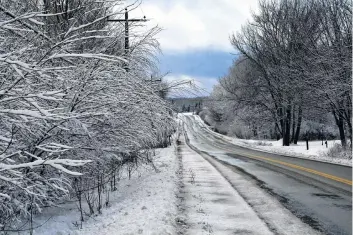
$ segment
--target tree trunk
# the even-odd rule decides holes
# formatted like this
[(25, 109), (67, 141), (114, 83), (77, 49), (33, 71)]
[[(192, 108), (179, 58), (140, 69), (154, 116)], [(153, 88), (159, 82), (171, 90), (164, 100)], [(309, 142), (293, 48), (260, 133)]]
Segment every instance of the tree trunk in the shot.
[(350, 137), (349, 135), (350, 141), (350, 147), (352, 148), (353, 147), (352, 136), (353, 135), (352, 131), (352, 127), (350, 124), (349, 129)]
[(347, 120), (347, 122), (346, 122), (348, 127), (349, 137), (350, 143), (350, 147), (352, 147), (353, 146), (352, 143), (352, 133), (353, 135), (352, 130), (352, 123), (351, 122)]
[(292, 115), (292, 134), (291, 143), (293, 143), (295, 138), (295, 130), (296, 126), (295, 113), (295, 106), (293, 106)]
[(344, 123), (342, 115), (340, 112), (336, 113), (337, 112), (333, 111), (334, 119), (335, 117), (336, 124), (339, 130), (339, 133), (342, 147), (345, 148), (346, 146), (346, 140), (344, 130)]
[(339, 122), (341, 123), (337, 124), (339, 129), (341, 143), (344, 148), (346, 147), (346, 140), (344, 130), (344, 125), (342, 121)]
[(289, 105), (286, 109), (285, 123), (285, 127), (283, 139), (283, 146), (289, 146), (290, 144), (290, 137), (291, 121), (291, 106)]
[(301, 106), (299, 106), (298, 113), (298, 117), (296, 130), (294, 140), (294, 144), (297, 144), (299, 138), (301, 126), (302, 118), (302, 110)]
[(275, 123), (275, 137), (277, 141), (280, 140), (281, 136), (278, 123)]
[(282, 145), (285, 146), (285, 132), (286, 128), (285, 123), (286, 125), (285, 121), (284, 112), (283, 113), (283, 108), (282, 106), (279, 110), (280, 124), (281, 129), (280, 131), (282, 138)]
[(346, 107), (344, 111), (344, 119), (346, 122), (348, 128), (350, 143), (350, 147), (352, 147), (352, 117), (352, 104), (350, 95), (348, 94), (347, 96)]

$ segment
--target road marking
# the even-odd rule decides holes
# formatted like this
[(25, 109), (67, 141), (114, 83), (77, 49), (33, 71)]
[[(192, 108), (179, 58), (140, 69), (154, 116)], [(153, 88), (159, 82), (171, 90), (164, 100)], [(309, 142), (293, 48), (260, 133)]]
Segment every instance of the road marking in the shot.
[[(223, 147), (223, 149), (224, 149), (235, 154), (239, 154), (245, 156), (245, 157), (254, 158), (260, 159), (276, 163), (300, 170), (314, 174), (333, 180), (339, 182), (352, 186), (352, 181), (347, 179), (342, 178), (332, 175), (318, 171), (308, 168), (293, 164), (265, 157), (252, 155), (247, 154), (243, 152), (242, 153), (234, 152), (234, 150), (231, 150)], [(222, 146), (217, 146), (220, 147)]]
[(352, 186), (352, 181), (342, 178), (332, 175), (318, 171), (308, 168), (293, 164), (265, 157), (258, 156), (245, 154), (244, 155), (251, 158), (255, 158), (264, 160), (276, 163), (300, 170), (314, 174), (327, 178), (333, 180)]
[(347, 179), (342, 178), (332, 175), (318, 171), (308, 168), (293, 164), (265, 157), (251, 155), (244, 153), (234, 152), (234, 150), (230, 150), (229, 148), (225, 148), (224, 146), (219, 146), (219, 144), (212, 143), (216, 146), (214, 147), (220, 148), (224, 150), (226, 150), (232, 153), (242, 155), (246, 157), (258, 159), (262, 159), (263, 160), (272, 162), (290, 167), (296, 169), (297, 169), (314, 174), (333, 180), (339, 182), (352, 186), (352, 181)]

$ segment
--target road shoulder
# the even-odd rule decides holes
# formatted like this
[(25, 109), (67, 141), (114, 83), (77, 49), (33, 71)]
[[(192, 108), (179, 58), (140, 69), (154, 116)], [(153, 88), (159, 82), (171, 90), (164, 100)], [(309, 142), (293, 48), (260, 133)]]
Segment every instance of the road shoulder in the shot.
[(179, 147), (183, 167), (182, 172), (182, 179), (183, 187), (179, 195), (183, 198), (184, 224), (185, 224), (183, 234), (257, 234), (261, 235), (274, 234), (268, 226), (255, 212), (223, 176), (207, 161), (200, 155), (194, 151), (182, 140)]

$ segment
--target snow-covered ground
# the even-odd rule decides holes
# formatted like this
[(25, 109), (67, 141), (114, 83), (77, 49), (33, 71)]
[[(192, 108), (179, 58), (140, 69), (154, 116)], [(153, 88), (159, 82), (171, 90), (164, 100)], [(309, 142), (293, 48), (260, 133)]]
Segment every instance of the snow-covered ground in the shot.
[[(276, 233), (287, 234), (297, 234), (296, 231), (301, 231), (301, 234), (317, 234), (312, 229), (303, 223), (253, 183), (248, 181), (238, 174), (223, 166), (212, 158), (206, 159), (186, 145), (182, 136), (180, 145), (158, 150), (154, 160), (157, 172), (150, 166), (140, 167), (130, 180), (126, 177), (122, 176), (116, 192), (111, 192), (109, 206), (104, 208), (101, 214), (86, 216), (81, 229), (79, 225), (80, 217), (76, 202), (66, 203), (54, 208), (48, 208), (34, 218), (34, 227), (38, 226), (34, 231), (33, 235), (133, 235), (137, 234), (160, 235), (189, 234), (272, 234)], [(14, 234), (28, 234), (29, 230)]]
[(302, 158), (306, 158), (314, 160), (328, 162), (343, 165), (352, 166), (352, 159), (345, 158), (331, 157), (326, 156), (325, 152), (326, 153), (336, 144), (340, 144), (340, 141), (336, 140), (328, 140), (328, 148), (326, 148), (325, 142), (323, 146), (321, 141), (309, 141), (309, 150), (306, 149), (306, 142), (299, 141), (297, 145), (286, 146), (282, 146), (282, 140), (277, 141), (265, 140), (248, 140), (235, 138), (223, 135), (212, 131), (210, 127), (204, 123), (202, 119), (199, 116), (195, 115), (196, 120), (198, 120), (199, 124), (205, 127), (208, 131), (217, 136), (225, 140), (237, 145), (253, 149), (260, 150), (265, 152), (276, 153), (289, 156)]
[[(34, 235), (121, 235), (133, 235), (137, 234), (160, 235), (176, 234), (175, 221), (177, 211), (176, 206), (176, 193), (178, 180), (176, 174), (178, 166), (175, 153), (175, 147), (156, 150), (155, 165), (158, 169), (158, 172), (154, 171), (152, 167), (145, 166), (138, 169), (130, 180), (126, 177), (119, 182), (118, 191), (111, 193), (110, 205), (102, 210), (102, 214), (93, 216), (85, 221), (81, 230), (75, 222), (79, 222), (79, 214), (76, 203), (68, 203), (60, 206), (62, 208), (49, 208), (45, 210), (39, 216), (35, 218), (35, 225), (43, 225), (35, 229)], [(22, 234), (27, 234), (30, 232), (25, 230)]]

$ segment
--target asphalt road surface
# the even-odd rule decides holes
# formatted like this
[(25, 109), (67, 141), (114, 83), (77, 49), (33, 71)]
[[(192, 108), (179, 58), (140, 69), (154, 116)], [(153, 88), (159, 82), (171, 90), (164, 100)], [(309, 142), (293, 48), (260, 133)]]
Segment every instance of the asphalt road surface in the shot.
[(215, 134), (198, 121), (192, 116), (185, 116), (185, 127), (190, 146), (201, 153), (215, 158), (235, 171), (242, 174), (251, 180), (255, 180), (260, 187), (267, 191), (276, 198), (297, 217), (317, 230), (325, 234), (352, 234), (352, 167), (343, 166), (339, 165), (280, 155), (267, 153), (238, 146), (230, 143), (220, 136)]

